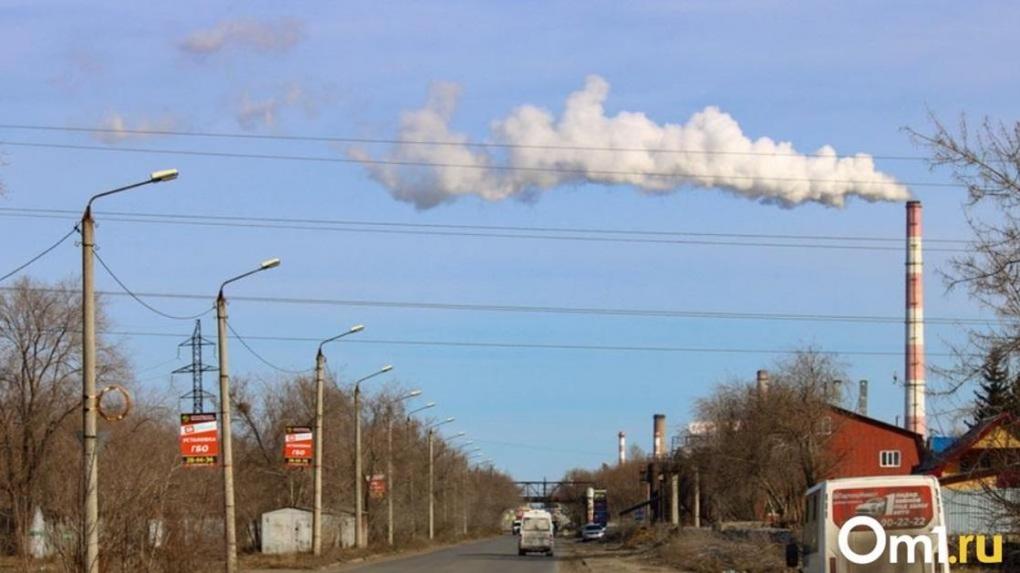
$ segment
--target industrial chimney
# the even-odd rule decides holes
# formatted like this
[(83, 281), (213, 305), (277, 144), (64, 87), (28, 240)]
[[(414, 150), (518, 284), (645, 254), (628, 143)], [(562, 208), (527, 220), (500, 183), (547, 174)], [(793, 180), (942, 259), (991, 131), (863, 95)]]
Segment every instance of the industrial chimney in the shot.
[(769, 382), (769, 378), (768, 371), (763, 369), (758, 369), (756, 375), (756, 388), (758, 395), (763, 395), (767, 393), (768, 389)]
[(653, 417), (653, 457), (661, 460), (665, 455), (666, 421), (666, 416), (662, 414), (655, 414)]
[(622, 430), (618, 434), (618, 463), (622, 466), (626, 461), (626, 439), (625, 434)]
[(920, 201), (910, 201), (906, 203), (907, 225), (906, 285), (905, 356), (905, 428), (922, 436), (926, 435), (925, 397), (925, 366), (924, 343), (922, 233), (922, 206)]
[(860, 380), (859, 385), (858, 400), (857, 413), (863, 416), (868, 416), (868, 380)]

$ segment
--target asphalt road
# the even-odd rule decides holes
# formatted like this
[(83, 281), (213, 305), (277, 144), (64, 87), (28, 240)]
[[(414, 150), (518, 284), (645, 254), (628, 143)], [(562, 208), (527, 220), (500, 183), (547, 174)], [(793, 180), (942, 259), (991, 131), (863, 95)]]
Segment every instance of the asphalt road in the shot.
[(374, 564), (369, 564), (344, 571), (362, 573), (403, 573), (407, 572), (450, 573), (557, 573), (559, 556), (554, 558), (538, 555), (517, 556), (517, 537), (506, 535), (498, 538), (464, 544), (426, 554)]

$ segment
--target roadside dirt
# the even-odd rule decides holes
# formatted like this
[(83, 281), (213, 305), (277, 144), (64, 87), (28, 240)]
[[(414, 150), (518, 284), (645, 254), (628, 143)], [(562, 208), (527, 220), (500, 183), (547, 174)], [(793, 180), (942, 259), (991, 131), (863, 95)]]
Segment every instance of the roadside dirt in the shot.
[(677, 573), (678, 569), (654, 563), (647, 549), (624, 549), (617, 543), (582, 543), (575, 541), (560, 542), (565, 549), (567, 559), (561, 562), (560, 573)]

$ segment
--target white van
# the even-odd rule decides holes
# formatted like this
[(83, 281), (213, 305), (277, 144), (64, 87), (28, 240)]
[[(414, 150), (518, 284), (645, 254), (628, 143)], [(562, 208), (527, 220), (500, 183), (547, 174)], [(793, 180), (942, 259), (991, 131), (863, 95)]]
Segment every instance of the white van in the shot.
[[(787, 548), (787, 564), (804, 573), (949, 573), (948, 561), (946, 535), (936, 527), (945, 525), (940, 489), (937, 479), (931, 476), (910, 475), (853, 478), (829, 480), (817, 484), (806, 492), (805, 516), (800, 546), (792, 545)], [(883, 545), (884, 549), (876, 554), (871, 563), (854, 563), (840, 550), (839, 537), (841, 528), (852, 518), (867, 518), (873, 528), (860, 524), (846, 534), (846, 546), (854, 555), (863, 556)]]
[(522, 515), (518, 547), (518, 553), (522, 556), (530, 552), (540, 552), (552, 556), (554, 551), (554, 532), (552, 515), (546, 510), (528, 510)]

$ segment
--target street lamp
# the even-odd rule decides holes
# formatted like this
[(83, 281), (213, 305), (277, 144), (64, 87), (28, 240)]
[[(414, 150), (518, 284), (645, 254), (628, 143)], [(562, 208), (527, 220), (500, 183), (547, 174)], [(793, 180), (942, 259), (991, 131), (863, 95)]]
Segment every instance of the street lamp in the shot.
[(82, 372), (83, 386), (82, 415), (84, 494), (83, 528), (84, 562), (84, 573), (99, 573), (99, 568), (97, 425), (96, 364), (94, 261), (94, 222), (91, 212), (92, 203), (100, 198), (150, 184), (170, 181), (179, 177), (176, 168), (153, 172), (147, 180), (93, 195), (88, 201), (81, 220), (82, 246), (82, 274), (83, 278), (82, 295)]
[[(436, 402), (428, 402), (426, 404), (408, 412), (406, 416), (406, 430), (408, 438), (408, 445), (411, 446), (411, 419), (412, 415), (425, 410), (430, 409), (436, 406)], [(408, 504), (413, 507), (415, 487), (414, 475), (413, 472), (408, 475)], [(413, 510), (411, 513), (412, 537), (416, 537), (417, 531), (417, 521)]]
[(226, 285), (257, 273), (277, 267), (281, 262), (279, 258), (265, 260), (256, 268), (224, 281), (219, 289), (216, 301), (216, 311), (218, 330), (219, 386), (220, 418), (222, 442), (222, 463), (224, 479), (224, 526), (226, 559), (225, 568), (227, 573), (234, 573), (237, 568), (237, 552), (232, 453), (231, 402), (230, 398), (227, 339), (227, 305), (224, 293)]
[(356, 547), (363, 548), (367, 545), (367, 535), (362, 521), (364, 512), (362, 463), (361, 448), (361, 425), (360, 384), (367, 380), (390, 371), (394, 368), (390, 365), (386, 365), (378, 371), (355, 381), (354, 399), (355, 421), (355, 445), (356, 449), (355, 472), (356, 517), (355, 526)]
[[(387, 501), (387, 539), (390, 546), (394, 545), (394, 522), (393, 491), (393, 445), (392, 441), (393, 427), (393, 414), (391, 405), (387, 418), (387, 471), (386, 469), (387, 489), (386, 493)], [(416, 389), (411, 391), (404, 395), (397, 398), (396, 401), (401, 402), (418, 396), (422, 394), (421, 390)]]
[(470, 465), (472, 458), (483, 455), (480, 447), (474, 447), (465, 456), (465, 465), (463, 475), (461, 482), (461, 499), (462, 521), (462, 534), (466, 536), (468, 533), (468, 516), (467, 501), (469, 497), (468, 490), (471, 484), (469, 479), (469, 473), (471, 469)]
[[(434, 504), (435, 500), (434, 483), (434, 435), (436, 427), (455, 421), (455, 417), (449, 417), (444, 420), (436, 423), (431, 424), (428, 428), (428, 447), (429, 465), (428, 476), (429, 480), (428, 487), (428, 494), (429, 539), (434, 540)], [(459, 435), (463, 435), (462, 431)]]
[(319, 344), (316, 359), (315, 375), (316, 387), (316, 409), (314, 435), (314, 450), (313, 469), (314, 491), (312, 540), (313, 555), (317, 556), (321, 555), (322, 504), (322, 480), (323, 430), (323, 389), (325, 364), (326, 360), (322, 350), (324, 345), (348, 335), (364, 330), (364, 326), (359, 324), (352, 327), (346, 332), (324, 340)]

